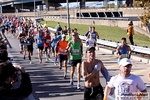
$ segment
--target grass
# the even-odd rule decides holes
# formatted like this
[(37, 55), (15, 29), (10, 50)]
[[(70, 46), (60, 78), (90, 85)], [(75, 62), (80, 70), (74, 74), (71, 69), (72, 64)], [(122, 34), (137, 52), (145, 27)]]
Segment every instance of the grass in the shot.
[[(127, 39), (127, 43), (129, 43), (130, 44), (126, 34), (126, 32), (127, 34), (126, 29), (121, 28), (117, 27), (104, 26), (100, 25), (94, 25), (100, 37), (100, 39), (111, 40), (115, 42), (119, 41), (120, 42), (122, 37), (126, 37)], [(147, 37), (147, 36), (137, 33), (135, 33), (133, 39), (135, 44), (137, 44), (139, 46), (146, 46), (150, 47), (150, 38)], [(88, 31), (88, 27), (91, 25), (76, 24), (72, 24), (70, 25), (72, 29), (75, 28), (79, 29), (78, 30), (78, 34), (79, 32), (82, 36), (84, 34)], [(57, 24), (57, 22), (53, 21), (47, 21), (47, 25), (51, 27), (55, 28)], [(63, 28), (65, 26), (67, 26), (67, 23), (64, 23), (60, 22), (60, 24), (62, 27)], [(40, 22), (43, 24), (46, 22), (44, 21)]]

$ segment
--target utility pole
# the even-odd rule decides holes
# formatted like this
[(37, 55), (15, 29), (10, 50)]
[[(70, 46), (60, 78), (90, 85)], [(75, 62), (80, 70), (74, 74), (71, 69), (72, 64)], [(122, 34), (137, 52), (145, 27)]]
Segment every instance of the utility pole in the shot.
[(69, 7), (69, 2), (70, 1), (66, 0), (67, 6), (67, 27), (70, 28), (70, 20)]

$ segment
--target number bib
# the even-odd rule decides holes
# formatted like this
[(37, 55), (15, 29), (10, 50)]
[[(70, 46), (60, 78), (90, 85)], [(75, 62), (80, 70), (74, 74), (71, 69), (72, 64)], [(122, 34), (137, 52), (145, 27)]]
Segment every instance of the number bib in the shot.
[(73, 51), (72, 49), (72, 54), (75, 55), (79, 55), (79, 49), (74, 49)]
[(31, 42), (29, 41), (27, 41), (27, 45), (31, 45)]
[(128, 58), (128, 54), (122, 54), (122, 56), (121, 54), (122, 58)]
[(50, 43), (50, 40), (48, 39), (47, 38), (46, 43)]
[(62, 55), (63, 54), (66, 53), (66, 50), (61, 50)]

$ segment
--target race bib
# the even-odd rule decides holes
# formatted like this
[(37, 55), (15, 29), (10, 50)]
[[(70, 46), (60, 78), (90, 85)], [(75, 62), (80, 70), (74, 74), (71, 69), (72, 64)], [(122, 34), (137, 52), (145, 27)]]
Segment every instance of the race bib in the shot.
[(31, 45), (31, 42), (29, 41), (26, 42), (28, 43), (26, 44)]
[(24, 39), (19, 40), (22, 42), (24, 42)]
[(74, 49), (73, 51), (72, 49), (72, 54), (75, 55), (79, 55), (79, 49)]
[(50, 40), (48, 39), (47, 38), (46, 43), (50, 43)]
[(92, 37), (95, 38), (97, 36), (94, 34), (92, 34)]
[(121, 54), (122, 58), (128, 58), (128, 54), (122, 54), (122, 56)]
[(63, 54), (66, 53), (66, 50), (61, 50), (62, 55)]

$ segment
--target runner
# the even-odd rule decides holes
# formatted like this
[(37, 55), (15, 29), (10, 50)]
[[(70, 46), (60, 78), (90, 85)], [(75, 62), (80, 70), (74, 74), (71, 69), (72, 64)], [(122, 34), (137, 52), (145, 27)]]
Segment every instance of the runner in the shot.
[[(109, 92), (111, 88), (115, 87), (115, 100), (140, 100), (142, 99), (138, 99), (139, 95), (137, 94), (139, 90), (140, 91), (142, 95), (142, 92), (147, 92), (146, 87), (144, 83), (140, 77), (136, 75), (129, 73), (131, 72), (132, 64), (131, 60), (127, 58), (123, 58), (123, 60), (122, 58), (119, 64), (119, 72), (120, 70), (119, 74), (111, 78), (111, 79), (108, 83), (106, 87), (105, 86), (104, 99), (102, 100), (108, 100), (108, 98)], [(148, 98), (145, 98), (145, 100), (148, 100)], [(135, 97), (136, 95), (137, 97), (136, 99)]]
[(36, 42), (38, 50), (38, 52), (39, 62), (42, 63), (42, 57), (43, 53), (44, 43), (43, 31), (41, 30), (39, 30), (38, 35), (36, 37)]
[(89, 38), (88, 35), (89, 37), (88, 33), (89, 35), (92, 31), (92, 26), (89, 26), (89, 30), (88, 30), (85, 35), (88, 39)]
[(24, 53), (24, 58), (25, 60), (26, 50), (26, 49), (25, 37), (26, 37), (24, 30), (22, 30), (21, 34), (20, 32), (17, 38), (19, 39), (20, 45), (20, 54)]
[(67, 48), (70, 53), (71, 66), (70, 81), (70, 86), (73, 87), (73, 78), (76, 66), (77, 68), (77, 83), (78, 81), (77, 85), (77, 89), (80, 89), (80, 80), (81, 74), (80, 70), (82, 59), (83, 52), (82, 48), (82, 44), (81, 41), (78, 40), (78, 33), (74, 32), (73, 34), (72, 32), (72, 41), (69, 43)]
[(33, 43), (35, 42), (34, 38), (29, 31), (27, 38), (26, 36), (27, 49), (28, 53), (28, 57), (30, 61), (29, 65), (30, 64), (32, 64), (31, 56), (33, 55)]
[(121, 40), (121, 45), (117, 47), (115, 55), (118, 59), (118, 65), (120, 61), (122, 58), (129, 58), (130, 59), (132, 51), (130, 47), (130, 45), (129, 47), (126, 43), (126, 38), (123, 37)]
[(13, 39), (15, 35), (15, 27), (13, 23), (12, 23), (10, 27), (11, 32), (12, 36)]
[(64, 39), (66, 39), (66, 35), (63, 34), (62, 36), (62, 40), (60, 40), (57, 44), (55, 48), (55, 53), (58, 47), (58, 52), (59, 64), (59, 68), (61, 71), (62, 67), (62, 62), (64, 62), (64, 79), (66, 79), (67, 71), (67, 64), (68, 56), (67, 58), (68, 52), (66, 49), (68, 44), (68, 42)]
[[(98, 33), (95, 31), (95, 27), (93, 25), (91, 34), (92, 34), (92, 37), (93, 39), (97, 40), (97, 38), (99, 38), (99, 36)], [(89, 36), (86, 36), (89, 37)], [(89, 35), (89, 34), (88, 35)]]
[[(58, 53), (58, 48), (56, 48), (56, 50), (55, 50), (55, 47), (58, 41), (59, 41), (59, 38), (57, 38), (57, 33), (54, 33), (54, 38), (52, 39), (52, 41), (51, 41), (51, 47), (52, 47), (52, 55), (53, 55), (53, 57), (55, 57), (54, 65), (58, 65), (56, 63), (57, 62), (57, 53)], [(56, 51), (56, 52), (55, 52)]]
[(92, 38), (92, 34), (90, 32), (89, 37), (86, 41), (86, 46), (91, 47), (95, 47), (96, 45), (96, 40)]
[(82, 64), (82, 74), (85, 81), (84, 94), (84, 100), (103, 100), (104, 93), (103, 92), (103, 87), (101, 85), (99, 75), (100, 77), (99, 73), (100, 71), (104, 71), (104, 66), (101, 60), (95, 59), (95, 47), (88, 47), (86, 51), (87, 55), (87, 60), (83, 61)]
[[(66, 36), (66, 41), (70, 42), (72, 39), (71, 30), (69, 29), (67, 33), (69, 34), (67, 35)], [(68, 64), (70, 64), (70, 54), (68, 52)]]
[(51, 37), (49, 31), (46, 31), (44, 38), (44, 50), (46, 57), (46, 62), (48, 62), (50, 57), (51, 47), (50, 48), (51, 44), (50, 46), (51, 41)]

